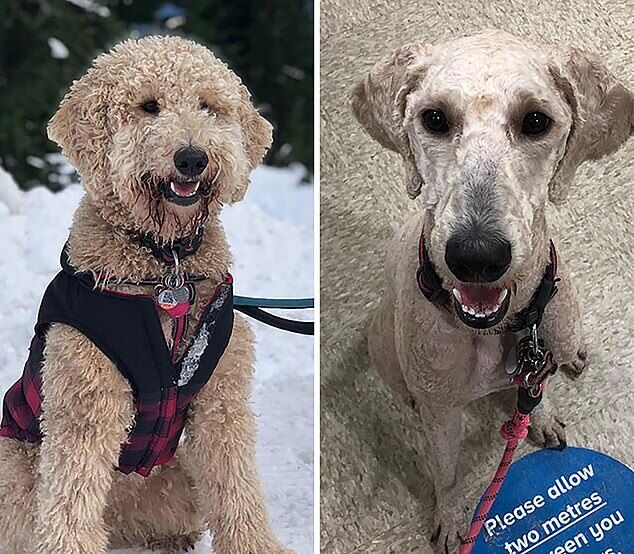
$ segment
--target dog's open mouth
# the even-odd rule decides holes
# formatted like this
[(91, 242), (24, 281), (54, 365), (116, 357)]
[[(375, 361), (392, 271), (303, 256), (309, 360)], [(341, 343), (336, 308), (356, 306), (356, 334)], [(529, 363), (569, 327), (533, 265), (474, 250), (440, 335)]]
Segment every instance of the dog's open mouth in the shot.
[(463, 283), (452, 289), (456, 313), (462, 322), (468, 326), (477, 329), (487, 329), (495, 326), (503, 320), (509, 308), (511, 295), (510, 288), (497, 288), (481, 285)]
[(162, 181), (160, 187), (164, 197), (168, 201), (181, 206), (187, 206), (195, 204), (199, 199), (201, 194), (209, 188), (201, 181), (185, 181), (171, 180), (169, 181)]

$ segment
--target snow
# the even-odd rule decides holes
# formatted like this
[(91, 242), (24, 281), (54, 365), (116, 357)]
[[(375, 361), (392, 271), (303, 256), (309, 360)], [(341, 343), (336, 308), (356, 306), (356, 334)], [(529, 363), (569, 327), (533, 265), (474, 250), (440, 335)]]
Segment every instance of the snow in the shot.
[(21, 208), (24, 196), (10, 175), (1, 165), (0, 168), (0, 215), (4, 215), (8, 213), (17, 214)]
[(46, 162), (40, 158), (35, 156), (27, 156), (26, 161), (27, 163), (33, 167), (40, 169), (45, 167), (46, 166)]
[[(257, 458), (273, 526), (284, 544), (302, 554), (313, 553), (313, 338), (290, 334), (253, 322), (258, 342), (253, 404), (259, 427)], [(313, 296), (313, 185), (300, 183), (306, 172), (300, 165), (282, 169), (262, 166), (253, 171), (252, 183), (245, 201), (224, 209), (223, 218), (234, 256), (235, 293), (240, 295), (300, 297)], [(0, 250), (3, 256), (0, 265), (0, 360), (0, 394), (4, 392), (20, 376), (42, 292), (59, 267), (59, 252), (66, 238), (74, 209), (83, 193), (79, 185), (72, 185), (55, 194), (42, 187), (20, 192), (9, 174), (0, 167)], [(195, 554), (209, 553), (210, 540), (208, 536), (196, 547)], [(117, 551), (117, 554), (141, 554), (143, 550)], [(304, 315), (312, 318), (312, 311)]]
[(69, 51), (66, 45), (60, 40), (54, 37), (50, 37), (47, 42), (50, 48), (51, 52), (51, 56), (56, 59), (66, 59), (69, 55)]
[(89, 12), (95, 13), (103, 17), (109, 17), (110, 13), (110, 9), (92, 0), (66, 0), (67, 2), (77, 6)]

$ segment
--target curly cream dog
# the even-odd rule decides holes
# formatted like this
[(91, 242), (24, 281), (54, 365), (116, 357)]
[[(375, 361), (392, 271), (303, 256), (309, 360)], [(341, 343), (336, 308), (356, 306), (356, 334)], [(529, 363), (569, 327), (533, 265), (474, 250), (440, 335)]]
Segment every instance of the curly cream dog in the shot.
[[(514, 315), (528, 304), (549, 263), (549, 232), (545, 216), (546, 201), (558, 202), (566, 198), (577, 167), (585, 160), (596, 159), (615, 151), (633, 132), (634, 95), (616, 81), (596, 57), (574, 49), (560, 50), (538, 47), (503, 32), (490, 31), (433, 45), (420, 43), (403, 46), (377, 64), (353, 91), (353, 112), (372, 138), (404, 158), (409, 197), (421, 196), (424, 210), (405, 224), (390, 244), (386, 261), (387, 287), (371, 326), (369, 341), (371, 359), (388, 385), (405, 398), (420, 414), (428, 444), (436, 495), (436, 531), (433, 541), (440, 552), (457, 552), (459, 535), (467, 530), (465, 502), (458, 469), (461, 411), (468, 402), (510, 386), (504, 365), (515, 338), (506, 328)], [(548, 305), (539, 331), (559, 364), (577, 375), (584, 369), (586, 356), (581, 330), (579, 309), (569, 274), (560, 262), (559, 292)], [(445, 291), (455, 297), (447, 311), (424, 299), (416, 281), (420, 234)], [(564, 429), (551, 403), (545, 398), (533, 419), (532, 438), (543, 445), (565, 445)]]
[[(264, 554), (288, 552), (276, 540), (268, 521), (255, 461), (255, 426), (249, 403), (253, 366), (253, 335), (246, 321), (236, 316), (232, 337), (211, 378), (190, 404), (183, 442), (169, 462), (154, 469), (148, 478), (116, 472), (120, 451), (135, 421), (134, 396), (129, 382), (102, 351), (74, 327), (55, 322), (48, 330), (42, 370), (42, 445), (0, 437), (0, 549), (8, 553), (104, 553), (107, 549), (141, 545), (167, 553), (189, 550), (205, 530), (212, 530), (214, 551), (220, 554)], [(191, 321), (183, 345), (191, 339), (204, 306), (228, 271), (232, 258), (218, 216), (223, 205), (240, 200), (245, 195), (251, 170), (260, 162), (271, 141), (271, 127), (252, 106), (249, 93), (236, 76), (206, 48), (181, 38), (152, 37), (124, 42), (98, 58), (86, 75), (74, 83), (49, 124), (49, 137), (60, 145), (82, 178), (86, 193), (75, 215), (68, 244), (69, 263), (92, 276), (99, 287), (132, 294), (151, 293), (154, 286), (134, 283), (161, 279), (167, 267), (134, 238), (139, 232), (149, 234), (161, 245), (196, 233), (205, 225), (200, 248), (181, 262), (184, 273), (201, 276), (191, 308)], [(165, 312), (157, 309), (167, 345), (172, 346), (172, 320)], [(185, 151), (185, 161), (174, 154)]]

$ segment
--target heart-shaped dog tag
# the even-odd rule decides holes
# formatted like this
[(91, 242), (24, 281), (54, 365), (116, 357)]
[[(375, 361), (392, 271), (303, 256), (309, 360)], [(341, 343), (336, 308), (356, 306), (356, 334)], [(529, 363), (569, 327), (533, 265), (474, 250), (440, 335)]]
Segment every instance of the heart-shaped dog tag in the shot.
[(159, 289), (155, 299), (156, 303), (160, 308), (164, 310), (172, 317), (180, 317), (188, 312), (190, 308), (190, 302), (192, 295), (189, 287), (185, 285), (175, 289), (167, 287)]
[(159, 292), (156, 298), (156, 302), (163, 310), (168, 310), (174, 307), (178, 304), (173, 289), (166, 288)]
[(173, 318), (178, 318), (183, 316), (189, 312), (190, 306), (190, 302), (185, 302), (177, 304), (173, 307), (166, 310), (169, 316)]

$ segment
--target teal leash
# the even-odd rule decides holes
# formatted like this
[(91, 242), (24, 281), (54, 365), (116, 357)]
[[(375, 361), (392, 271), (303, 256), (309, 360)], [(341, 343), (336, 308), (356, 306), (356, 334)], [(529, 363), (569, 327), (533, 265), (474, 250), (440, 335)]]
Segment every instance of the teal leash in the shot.
[(274, 327), (291, 332), (306, 335), (314, 335), (314, 322), (310, 321), (302, 321), (285, 318), (269, 313), (264, 309), (309, 309), (314, 308), (314, 298), (284, 299), (260, 298), (240, 296), (235, 295), (234, 298), (234, 308), (239, 311), (261, 322)]
[(239, 306), (249, 306), (261, 308), (276, 309), (309, 309), (314, 308), (314, 298), (299, 298), (295, 299), (277, 298), (262, 298), (242, 296), (234, 295), (234, 305)]

